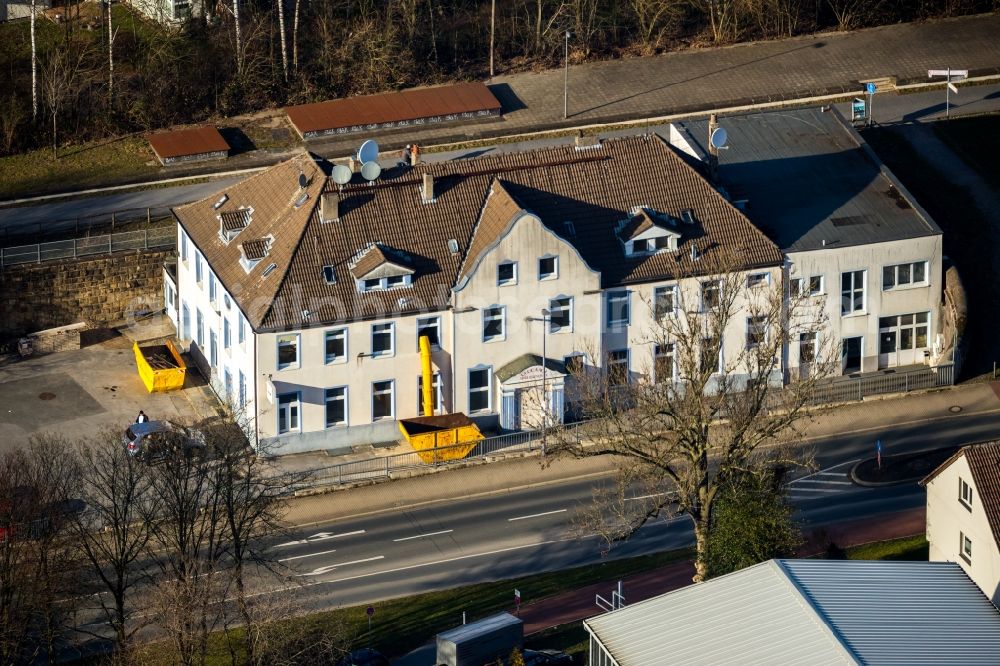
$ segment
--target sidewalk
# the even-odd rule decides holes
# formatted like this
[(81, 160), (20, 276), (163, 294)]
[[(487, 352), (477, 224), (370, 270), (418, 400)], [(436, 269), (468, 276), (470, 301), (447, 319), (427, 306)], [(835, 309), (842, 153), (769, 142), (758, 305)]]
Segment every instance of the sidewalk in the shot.
[[(568, 85), (569, 118), (563, 119), (563, 68), (498, 76), (488, 83), (504, 108), (502, 120), (467, 124), (447, 124), (373, 134), (386, 152), (411, 144), (432, 145), (583, 125), (613, 122), (833, 94), (861, 92), (861, 80), (895, 76), (896, 84), (927, 82), (927, 69), (950, 66), (970, 70), (970, 76), (1000, 74), (1000, 12), (969, 17), (893, 25), (845, 33), (830, 33), (724, 47), (685, 50), (652, 57), (593, 62), (570, 66)], [(335, 139), (310, 141), (305, 147), (326, 157), (344, 157), (354, 152), (364, 137), (359, 134)], [(270, 165), (288, 157), (289, 148), (248, 152), (226, 161), (225, 170)], [(162, 168), (158, 178), (214, 173), (219, 165)]]
[[(838, 524), (807, 536), (807, 544), (800, 555), (809, 556), (821, 551), (830, 540), (842, 547), (846, 547), (921, 534), (925, 528), (925, 508), (886, 515), (877, 521), (869, 519)], [(592, 617), (602, 612), (595, 606), (595, 594), (608, 598), (617, 582), (607, 581), (545, 599), (523, 607), (519, 616), (524, 622), (524, 633), (528, 635), (542, 631), (551, 627)], [(623, 582), (624, 597), (629, 605), (690, 585), (694, 571), (693, 563), (688, 561), (625, 578)], [(824, 536), (826, 543), (817, 543)]]

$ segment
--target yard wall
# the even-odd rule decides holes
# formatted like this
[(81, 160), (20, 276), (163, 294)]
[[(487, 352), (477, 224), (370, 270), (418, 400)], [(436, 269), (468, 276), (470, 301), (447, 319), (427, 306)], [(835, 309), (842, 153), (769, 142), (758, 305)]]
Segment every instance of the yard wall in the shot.
[(163, 308), (162, 266), (165, 259), (175, 253), (171, 250), (121, 252), (94, 258), (9, 266), (0, 271), (0, 338), (61, 326), (83, 321), (92, 326), (109, 324), (126, 320), (131, 312)]

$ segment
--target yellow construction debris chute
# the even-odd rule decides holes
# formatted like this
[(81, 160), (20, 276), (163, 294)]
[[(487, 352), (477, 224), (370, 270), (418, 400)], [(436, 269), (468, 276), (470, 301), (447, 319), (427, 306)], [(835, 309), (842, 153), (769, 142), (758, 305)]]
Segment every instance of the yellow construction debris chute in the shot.
[(420, 336), (419, 345), (422, 381), (421, 386), (422, 402), (426, 416), (399, 420), (399, 427), (405, 439), (417, 452), (423, 462), (430, 463), (460, 459), (466, 457), (484, 437), (476, 424), (463, 413), (443, 414), (435, 415), (435, 400), (431, 359), (430, 340), (428, 336)]

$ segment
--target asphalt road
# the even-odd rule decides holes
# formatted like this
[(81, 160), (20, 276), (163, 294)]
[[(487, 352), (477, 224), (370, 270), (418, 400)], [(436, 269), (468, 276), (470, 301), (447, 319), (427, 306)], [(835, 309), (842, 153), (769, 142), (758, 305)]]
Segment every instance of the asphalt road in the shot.
[[(31, 233), (43, 228), (47, 233), (73, 228), (77, 220), (110, 214), (114, 211), (131, 211), (139, 216), (145, 208), (165, 208), (180, 205), (209, 196), (242, 178), (238, 176), (202, 183), (90, 196), (82, 199), (61, 198), (39, 204), (4, 208), (0, 201), (0, 233)], [(875, 94), (872, 110), (873, 119), (880, 124), (928, 121), (944, 117), (944, 90), (901, 95), (893, 94)], [(952, 94), (951, 116), (955, 117), (996, 112), (1000, 109), (1000, 85), (961, 87), (958, 95)], [(424, 159), (431, 162), (455, 159), (467, 159), (488, 153), (509, 152), (550, 145), (564, 144), (571, 139), (563, 137), (504, 144), (467, 150), (425, 154)], [(390, 169), (398, 159), (386, 153), (380, 161), (384, 169)], [(643, 131), (639, 126), (625, 130), (610, 132), (601, 136), (613, 136)], [(846, 117), (850, 117), (850, 105), (841, 103), (838, 107)], [(653, 131), (666, 132), (667, 126), (652, 126)], [(326, 155), (330, 158), (344, 157), (340, 155)]]

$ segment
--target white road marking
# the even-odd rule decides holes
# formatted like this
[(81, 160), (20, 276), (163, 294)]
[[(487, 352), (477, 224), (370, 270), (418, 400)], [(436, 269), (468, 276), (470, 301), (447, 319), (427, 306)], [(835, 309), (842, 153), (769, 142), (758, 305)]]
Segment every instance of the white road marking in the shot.
[(333, 534), (325, 532), (318, 533), (304, 539), (278, 544), (273, 547), (278, 548), (285, 547), (330, 539), (338, 538), (356, 535), (365, 533), (364, 529), (345, 533)]
[(789, 494), (817, 493), (839, 493), (843, 491), (840, 489), (808, 488), (797, 488), (789, 490)]
[(625, 501), (636, 501), (640, 500), (653, 498), (657, 497), (661, 497), (668, 494), (666, 493), (656, 493), (658, 494), (653, 494), (635, 497), (627, 498), (626, 497)]
[(406, 541), (415, 539), (427, 537), (450, 533), (454, 531), (453, 529), (446, 530), (418, 535), (395, 539), (392, 541), (399, 542)]
[(803, 479), (790, 482), (790, 484), (812, 484), (835, 485), (854, 485), (848, 481), (838, 481), (818, 479), (811, 478), (809, 479)]
[(307, 558), (321, 555), (330, 554), (336, 552), (336, 550), (330, 550), (326, 551), (312, 553), (280, 559), (277, 561), (284, 562)]
[(373, 557), (330, 565), (318, 568), (309, 573), (299, 574), (301, 576), (310, 576), (321, 575), (323, 574), (341, 567), (368, 562), (384, 559), (383, 555)]
[(567, 509), (560, 509), (541, 513), (518, 517), (508, 519), (508, 523), (509, 522), (533, 518), (562, 513), (567, 511)]

